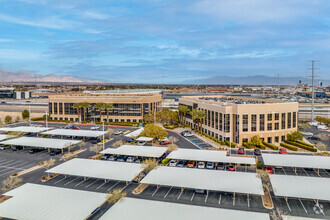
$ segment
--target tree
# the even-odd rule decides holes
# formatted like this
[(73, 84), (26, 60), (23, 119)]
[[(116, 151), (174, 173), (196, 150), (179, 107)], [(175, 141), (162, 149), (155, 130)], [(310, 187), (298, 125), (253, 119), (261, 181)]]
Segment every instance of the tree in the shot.
[(92, 145), (90, 148), (91, 151), (95, 152), (95, 154), (99, 153), (103, 148), (103, 146), (101, 145), (94, 144), (96, 145)]
[(287, 140), (291, 141), (295, 141), (294, 142), (299, 140), (303, 140), (303, 136), (299, 131), (295, 131), (290, 134), (287, 134)]
[(197, 109), (193, 109), (191, 112), (192, 117), (194, 124), (194, 129), (197, 129), (196, 123), (197, 125), (198, 116)]
[(150, 171), (158, 167), (159, 165), (156, 159), (154, 158), (149, 158), (143, 161), (142, 162), (142, 166), (144, 169), (144, 171)]
[(114, 129), (108, 128), (105, 132), (105, 134), (108, 134), (108, 138), (110, 139), (110, 135), (114, 134), (115, 130), (114, 132)]
[(95, 103), (93, 107), (94, 109), (98, 109), (99, 111), (100, 117), (100, 121), (102, 121), (102, 110), (105, 109), (105, 104), (101, 102), (97, 102), (99, 103)]
[(183, 113), (184, 118), (183, 122), (186, 123), (186, 114), (190, 111), (189, 107), (188, 107), (184, 105), (180, 105), (178, 106), (178, 110), (182, 115)]
[(111, 191), (109, 191), (107, 192), (106, 201), (110, 204), (114, 204), (122, 199), (127, 196), (127, 193), (125, 192), (120, 188), (119, 189), (115, 189)]
[(18, 187), (21, 185), (22, 185), (23, 179), (19, 177), (7, 177), (9, 178), (5, 179), (0, 183), (2, 183), (1, 190), (2, 193), (5, 193)]
[(250, 143), (255, 146), (261, 146), (262, 145), (262, 141), (258, 135), (254, 135), (256, 136), (251, 137), (251, 139)]
[(6, 124), (10, 124), (12, 121), (12, 116), (8, 115), (5, 117), (5, 122)]
[(178, 138), (174, 137), (175, 136), (171, 136), (168, 138), (171, 143), (167, 145), (167, 151), (174, 151), (178, 149), (178, 146), (175, 144), (178, 142)]
[(201, 132), (202, 128), (202, 123), (204, 118), (205, 120), (206, 114), (204, 110), (198, 110), (197, 113), (197, 118), (199, 122), (199, 129)]
[(75, 109), (77, 109), (77, 111), (79, 122), (81, 122), (80, 111), (81, 106), (82, 106), (81, 102), (77, 103), (74, 103), (72, 108)]
[(162, 128), (161, 127), (154, 124), (149, 124), (145, 126), (143, 132), (141, 132), (140, 136), (148, 137), (156, 139), (162, 139), (166, 137), (167, 137), (168, 133)]
[[(51, 167), (55, 165), (56, 160), (52, 158), (51, 159), (39, 162), (38, 165), (46, 169), (47, 170)], [(49, 178), (49, 174), (48, 172), (48, 176)]]
[(82, 102), (81, 105), (82, 109), (83, 108), (84, 117), (84, 121), (86, 121), (86, 109), (87, 109), (91, 106), (90, 103), (89, 103), (85, 101), (86, 102)]
[(124, 142), (125, 141), (119, 140), (115, 142), (111, 145), (115, 148), (122, 146), (124, 143)]
[(22, 119), (24, 120), (28, 118), (29, 118), (30, 114), (28, 110), (26, 108), (22, 113)]
[(20, 118), (18, 115), (15, 120), (15, 122), (19, 122)]
[(109, 111), (111, 111), (115, 108), (114, 107), (112, 103), (105, 103), (104, 106), (105, 111), (106, 109), (107, 118), (107, 122), (109, 122)]
[(143, 122), (149, 124), (154, 123), (154, 115), (152, 114), (145, 114), (143, 118)]
[(73, 152), (69, 152), (65, 154), (64, 154), (61, 158), (60, 160), (65, 162), (66, 161), (67, 161), (75, 157), (77, 157), (77, 154), (74, 154)]

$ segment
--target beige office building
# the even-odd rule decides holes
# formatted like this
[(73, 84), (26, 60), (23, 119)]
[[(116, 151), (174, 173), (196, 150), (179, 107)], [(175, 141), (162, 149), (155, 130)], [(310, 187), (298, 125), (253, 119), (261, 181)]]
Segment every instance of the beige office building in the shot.
[[(78, 121), (78, 113), (77, 109), (73, 108), (74, 103), (87, 102), (90, 104), (90, 108), (85, 109), (85, 115), (83, 107), (78, 110), (82, 121), (90, 120), (94, 121), (123, 122), (142, 122), (144, 115), (161, 109), (161, 105), (162, 95), (157, 93), (127, 93), (123, 92), (121, 93), (115, 92), (117, 93), (88, 94), (54, 95), (49, 96), (49, 114), (52, 119), (57, 120), (63, 120)], [(101, 119), (100, 117), (100, 113), (98, 109), (93, 108), (94, 104), (99, 102), (104, 103), (113, 103), (114, 109), (109, 111), (109, 117), (107, 120), (107, 113), (105, 109), (102, 110)]]
[[(206, 116), (202, 123), (202, 131), (220, 140), (229, 141), (231, 134), (231, 141), (242, 145), (242, 143), (250, 141), (252, 136), (257, 135), (263, 140), (273, 144), (283, 142), (287, 134), (297, 130), (297, 121), (298, 103), (294, 102), (286, 102), (258, 99), (237, 97), (219, 96), (187, 96), (179, 99), (179, 104), (188, 106), (190, 110), (195, 109), (200, 109), (206, 111)], [(188, 113), (186, 121), (193, 129), (194, 123), (191, 115)]]

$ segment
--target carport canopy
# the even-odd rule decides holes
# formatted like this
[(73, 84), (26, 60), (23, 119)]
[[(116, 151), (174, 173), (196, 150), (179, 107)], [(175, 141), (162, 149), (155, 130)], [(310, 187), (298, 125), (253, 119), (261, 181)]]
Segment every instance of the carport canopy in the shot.
[(131, 138), (135, 138), (139, 136), (144, 130), (143, 126), (142, 128), (140, 128), (136, 130), (125, 135), (127, 137)]
[(100, 153), (105, 154), (125, 155), (133, 156), (150, 157), (158, 158), (160, 157), (166, 152), (167, 148), (165, 147), (145, 146), (127, 145), (123, 145), (123, 146), (116, 148), (108, 148), (100, 152)]
[(106, 194), (102, 193), (71, 189), (30, 183), (27, 183), (19, 187), (4, 194), (7, 196), (13, 197), (0, 204), (0, 215), (5, 218), (14, 219), (27, 219), (42, 220), (46, 219), (53, 220), (63, 219), (78, 220), (84, 219), (94, 210), (104, 202), (106, 198)]
[(203, 161), (214, 162), (232, 163), (237, 164), (246, 164), (255, 165), (256, 163), (255, 158), (245, 157), (227, 156), (227, 151), (202, 150), (196, 149), (184, 149), (180, 148), (176, 150), (171, 152), (166, 158), (181, 160)]
[[(330, 178), (329, 178), (301, 176), (279, 175), (269, 175), (272, 187), (274, 191), (275, 196), (279, 196), (296, 198), (313, 199), (330, 201), (330, 192), (329, 188), (330, 184)], [(305, 187), (311, 187), (308, 189)]]
[(0, 134), (0, 141), (5, 140), (9, 138), (13, 137), (13, 136), (5, 134)]
[(30, 137), (26, 137), (22, 137), (16, 138), (0, 142), (0, 144), (17, 146), (34, 147), (42, 148), (61, 149), (66, 148), (79, 143), (82, 141), (76, 140), (66, 140), (60, 139), (44, 138)]
[(148, 142), (153, 140), (155, 138), (147, 137), (140, 137), (135, 140), (140, 141), (144, 141)]
[(263, 195), (264, 193), (261, 180), (256, 173), (240, 172), (235, 172), (214, 170), (198, 169), (189, 168), (169, 167), (159, 167), (159, 168), (152, 170), (146, 177), (141, 180), (141, 183), (170, 186), (194, 189), (199, 189), (216, 191), (233, 192), (239, 193), (259, 195)]
[(239, 220), (244, 219), (265, 220), (270, 219), (269, 214), (265, 213), (236, 210), (225, 209), (202, 206), (191, 205), (166, 202), (125, 197), (125, 198), (115, 204), (102, 216), (101, 216), (100, 220), (116, 219), (118, 220), (135, 219), (154, 220), (156, 215), (157, 216), (161, 215), (161, 219), (181, 220), (186, 219), (193, 220), (197, 220), (206, 219), (206, 215), (208, 219), (224, 219)]
[(48, 131), (41, 133), (43, 134), (52, 135), (67, 136), (84, 137), (98, 137), (106, 133), (102, 131), (86, 130), (82, 130), (64, 129), (55, 129), (53, 130)]
[(125, 181), (132, 181), (143, 169), (142, 164), (132, 163), (118, 162), (98, 160), (84, 159), (79, 158), (75, 158), (68, 161), (50, 169), (45, 172), (52, 173), (57, 173), (67, 175), (86, 177), (110, 180), (110, 179), (114, 180)]
[(17, 127), (6, 127), (0, 128), (0, 131), (7, 132), (15, 132), (32, 133), (38, 133), (49, 130), (51, 128), (43, 127), (27, 126), (21, 126)]
[(269, 166), (292, 167), (306, 168), (325, 169), (330, 169), (330, 157), (323, 156), (303, 155), (299, 155), (287, 154), (283, 155), (279, 154), (268, 154), (264, 153), (262, 154), (263, 160), (265, 165)]

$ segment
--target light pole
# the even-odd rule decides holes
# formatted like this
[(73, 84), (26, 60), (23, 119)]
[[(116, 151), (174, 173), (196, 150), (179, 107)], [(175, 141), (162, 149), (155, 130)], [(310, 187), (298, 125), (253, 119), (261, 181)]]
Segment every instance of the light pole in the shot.
[(31, 126), (31, 110), (29, 105), (29, 126)]
[(46, 126), (48, 129), (48, 118), (47, 120), (48, 117), (48, 113), (46, 109)]
[(102, 140), (103, 144), (103, 150), (105, 150), (104, 136), (104, 120), (103, 122), (103, 142)]

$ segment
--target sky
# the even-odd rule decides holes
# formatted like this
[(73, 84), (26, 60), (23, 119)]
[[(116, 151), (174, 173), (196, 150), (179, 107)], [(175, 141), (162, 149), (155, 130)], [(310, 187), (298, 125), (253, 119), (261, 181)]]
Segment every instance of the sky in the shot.
[(309, 60), (317, 60), (317, 76), (322, 79), (330, 79), (330, 2), (313, 0), (198, 0), (122, 0), (118, 1), (102, 0), (0, 0), (0, 69), (11, 71), (27, 71), (45, 75), (50, 74), (69, 75), (111, 82), (136, 83), (177, 83), (223, 75), (236, 76), (264, 75), (269, 76), (310, 76)]

